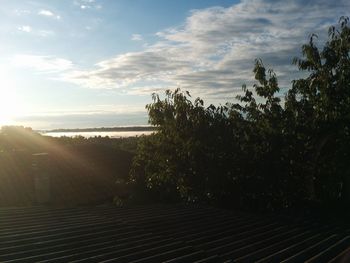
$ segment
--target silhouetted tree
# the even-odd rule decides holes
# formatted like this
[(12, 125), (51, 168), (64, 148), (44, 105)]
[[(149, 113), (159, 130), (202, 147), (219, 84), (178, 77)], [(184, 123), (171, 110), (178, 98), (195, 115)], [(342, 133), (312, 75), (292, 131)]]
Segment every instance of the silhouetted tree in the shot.
[(141, 140), (131, 173), (131, 183), (155, 197), (162, 200), (183, 200), (191, 202), (201, 201), (262, 210), (286, 208), (308, 200), (317, 201), (324, 205), (346, 199), (349, 195), (350, 170), (348, 162), (350, 158), (350, 81), (350, 30), (348, 24), (348, 18), (342, 17), (337, 27), (330, 27), (329, 38), (321, 52), (315, 44), (316, 35), (312, 35), (308, 44), (302, 46), (303, 58), (293, 60), (301, 71), (307, 71), (309, 76), (292, 81), (292, 86), (285, 97), (284, 104), (281, 103), (277, 78), (273, 70), (266, 70), (261, 60), (256, 60), (254, 72), (257, 83), (253, 86), (254, 92), (243, 86), (243, 95), (237, 97), (240, 102), (206, 107), (200, 98), (192, 100), (188, 92), (182, 92), (178, 89), (173, 92), (167, 91), (163, 100), (153, 93), (153, 103), (146, 105), (149, 115), (149, 122), (156, 127), (157, 133)]

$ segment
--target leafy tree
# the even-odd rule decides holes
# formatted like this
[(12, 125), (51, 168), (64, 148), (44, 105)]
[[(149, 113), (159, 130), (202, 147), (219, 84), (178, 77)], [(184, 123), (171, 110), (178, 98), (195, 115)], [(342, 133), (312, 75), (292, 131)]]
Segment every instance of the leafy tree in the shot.
[(316, 36), (312, 35), (308, 44), (302, 45), (303, 57), (294, 61), (301, 71), (307, 71), (309, 76), (292, 81), (292, 86), (286, 95), (283, 104), (280, 98), (277, 78), (273, 70), (266, 70), (261, 60), (257, 60), (253, 71), (257, 82), (253, 87), (254, 92), (243, 86), (243, 95), (237, 97), (239, 103), (228, 103), (218, 106), (211, 105), (206, 107), (200, 98), (192, 100), (189, 93), (178, 89), (173, 92), (167, 91), (163, 100), (156, 94), (152, 95), (153, 103), (146, 105), (149, 115), (149, 122), (156, 127), (158, 132), (141, 140), (131, 173), (131, 183), (138, 186), (160, 200), (183, 200), (193, 202), (206, 202), (258, 210), (271, 210), (285, 208), (310, 200), (325, 205), (350, 198), (350, 170), (348, 165), (350, 144), (350, 82), (350, 73), (349, 44), (350, 32), (347, 18), (342, 17), (338, 27), (330, 27), (329, 38), (321, 52), (315, 43)]
[(340, 198), (349, 198), (349, 182), (350, 172), (348, 163), (349, 157), (349, 146), (350, 139), (349, 135), (350, 115), (350, 61), (349, 57), (350, 47), (350, 29), (348, 25), (349, 19), (341, 16), (338, 28), (332, 26), (329, 30), (329, 39), (321, 51), (314, 43), (315, 35), (311, 36), (309, 43), (302, 46), (303, 59), (294, 59), (294, 63), (298, 66), (300, 70), (311, 72), (307, 78), (295, 80), (286, 98), (286, 111), (289, 117), (288, 121), (294, 125), (294, 130), (297, 137), (302, 139), (304, 145), (303, 154), (308, 163), (303, 171), (309, 173), (310, 179), (315, 181), (315, 188), (311, 190), (312, 197), (325, 201), (331, 201)]

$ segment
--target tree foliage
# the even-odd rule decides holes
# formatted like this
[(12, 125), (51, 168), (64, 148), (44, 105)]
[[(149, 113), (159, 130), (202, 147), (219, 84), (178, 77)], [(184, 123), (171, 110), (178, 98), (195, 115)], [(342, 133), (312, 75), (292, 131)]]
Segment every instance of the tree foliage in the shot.
[(350, 170), (348, 162), (350, 158), (350, 60), (350, 29), (348, 25), (348, 18), (342, 17), (337, 27), (331, 27), (329, 31), (329, 39), (321, 50), (315, 45), (315, 35), (311, 36), (308, 43), (302, 46), (303, 58), (295, 58), (293, 62), (297, 65), (300, 71), (309, 73), (307, 77), (294, 80), (282, 103), (276, 74), (271, 70), (267, 70), (261, 60), (256, 60), (254, 71), (256, 82), (252, 91), (243, 85), (243, 95), (237, 97), (238, 102), (217, 106), (211, 105), (206, 107), (200, 98), (193, 100), (188, 92), (183, 92), (178, 89), (173, 92), (167, 91), (163, 100), (156, 94), (152, 95), (153, 103), (146, 105), (149, 115), (149, 122), (157, 128), (157, 133), (141, 140), (131, 173), (131, 183), (145, 189), (155, 198), (163, 200), (184, 200), (190, 202), (207, 202), (261, 210), (286, 208), (308, 200), (316, 201), (325, 205), (329, 203), (349, 200)]

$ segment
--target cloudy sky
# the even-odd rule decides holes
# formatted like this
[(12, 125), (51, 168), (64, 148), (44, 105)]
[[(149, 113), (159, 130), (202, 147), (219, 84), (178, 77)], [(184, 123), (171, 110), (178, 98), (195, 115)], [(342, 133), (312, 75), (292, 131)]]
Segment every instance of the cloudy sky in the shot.
[(234, 98), (241, 90), (242, 84), (252, 85), (254, 58), (262, 58), (266, 66), (276, 70), (283, 93), (290, 85), (290, 81), (298, 76), (296, 69), (291, 63), (293, 57), (300, 56), (300, 46), (307, 41), (311, 33), (318, 33), (320, 46), (326, 38), (328, 27), (337, 23), (340, 16), (349, 15), (350, 1), (346, 0), (329, 1), (297, 0), (284, 1), (270, 0), (175, 0), (1, 0), (0, 11), (0, 124), (22, 124), (38, 129), (137, 125), (147, 124), (147, 114), (143, 106), (151, 101), (151, 93), (179, 87), (201, 97), (208, 103), (224, 103)]

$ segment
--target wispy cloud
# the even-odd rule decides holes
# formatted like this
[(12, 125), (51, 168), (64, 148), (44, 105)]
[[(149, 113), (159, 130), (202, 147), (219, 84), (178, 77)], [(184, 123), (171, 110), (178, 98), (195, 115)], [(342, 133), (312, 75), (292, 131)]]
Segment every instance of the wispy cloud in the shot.
[(119, 125), (123, 126), (132, 125), (143, 125), (147, 124), (147, 114), (143, 105), (138, 106), (123, 104), (115, 105), (109, 104), (107, 105), (93, 105), (84, 109), (77, 109), (55, 110), (44, 112), (23, 114), (14, 118), (15, 123), (31, 126), (36, 129), (55, 129), (64, 127), (69, 128), (77, 128), (102, 127), (114, 126)]
[(23, 25), (18, 27), (17, 26), (17, 30), (21, 32), (28, 33), (29, 33), (34, 36), (39, 37), (49, 37), (55, 35), (55, 32), (51, 30), (44, 30), (36, 29), (34, 30), (31, 26), (27, 25)]
[(17, 29), (20, 31), (28, 33), (32, 32), (32, 27), (28, 25), (21, 25), (23, 26), (19, 26)]
[[(252, 69), (255, 58), (263, 58), (267, 65), (275, 67), (280, 76), (281, 85), (287, 86), (290, 80), (290, 76), (295, 76), (296, 70), (291, 64), (291, 58), (300, 55), (300, 44), (306, 42), (309, 35), (314, 32), (324, 34), (325, 26), (335, 22), (350, 7), (350, 3), (346, 1), (340, 1), (335, 5), (325, 1), (296, 1), (280, 2), (265, 0), (245, 0), (228, 8), (218, 7), (192, 11), (191, 15), (186, 20), (183, 26), (171, 28), (157, 33), (160, 41), (140, 52), (128, 53), (97, 63), (95, 69), (84, 71), (75, 71), (66, 76), (66, 80), (71, 81), (84, 86), (96, 88), (122, 88), (130, 87), (130, 93), (138, 93), (135, 87), (139, 87), (141, 93), (145, 90), (141, 84), (145, 81), (164, 82), (171, 86), (178, 86), (193, 91), (197, 94), (212, 97), (221, 97), (234, 96), (236, 92), (240, 91), (242, 83), (252, 83)], [(134, 34), (132, 40), (140, 40), (141, 36)]]
[(13, 11), (15, 15), (19, 16), (31, 14), (31, 11), (30, 10), (20, 9), (16, 9)]
[(50, 37), (55, 35), (55, 32), (51, 30), (40, 30), (36, 32), (38, 36), (45, 37)]
[(40, 72), (47, 73), (60, 72), (68, 70), (72, 68), (74, 64), (70, 61), (65, 59), (52, 56), (40, 56), (34, 55), (18, 54), (13, 57), (11, 61), (11, 64), (16, 67), (20, 67), (29, 68)]
[(57, 19), (58, 21), (61, 17), (60, 16), (56, 14), (49, 10), (48, 10), (43, 9), (39, 11), (38, 14), (39, 15), (48, 17)]
[(79, 8), (83, 10), (92, 9), (102, 9), (102, 5), (97, 3), (95, 0), (74, 0), (74, 3), (75, 5), (81, 7)]
[[(117, 88), (125, 90), (132, 94), (140, 94), (154, 90), (171, 87), (181, 87), (197, 95), (215, 99), (233, 97), (239, 92), (243, 83), (252, 84), (252, 70), (255, 58), (262, 58), (267, 66), (275, 68), (279, 76), (282, 87), (287, 87), (291, 79), (298, 74), (295, 67), (291, 66), (291, 61), (294, 56), (300, 56), (300, 45), (306, 42), (310, 33), (318, 33), (320, 42), (327, 38), (326, 30), (329, 25), (334, 24), (341, 15), (350, 8), (350, 1), (340, 0), (335, 4), (325, 0), (313, 0), (303, 1), (299, 0), (285, 1), (263, 0), (244, 0), (229, 7), (216, 7), (199, 10), (193, 10), (181, 26), (166, 29), (157, 33), (158, 41), (152, 45), (145, 47), (143, 51), (126, 53), (96, 63), (90, 70), (80, 70), (73, 68), (62, 75), (63, 80), (91, 88)], [(81, 0), (75, 2), (80, 6), (95, 7), (96, 2), (91, 0)], [(142, 36), (133, 34), (131, 40), (141, 40)]]
[(131, 40), (136, 41), (142, 41), (143, 39), (142, 35), (138, 34), (132, 34)]
[(93, 88), (119, 88), (126, 87), (139, 81), (167, 80), (170, 76), (176, 72), (180, 73), (180, 72), (191, 69), (191, 66), (188, 61), (176, 60), (169, 57), (165, 57), (164, 54), (159, 54), (155, 51), (149, 50), (150, 51), (135, 53), (127, 53), (114, 58), (97, 63), (95, 70), (87, 71), (73, 71), (68, 73), (64, 77), (67, 81), (71, 81), (77, 84)]

